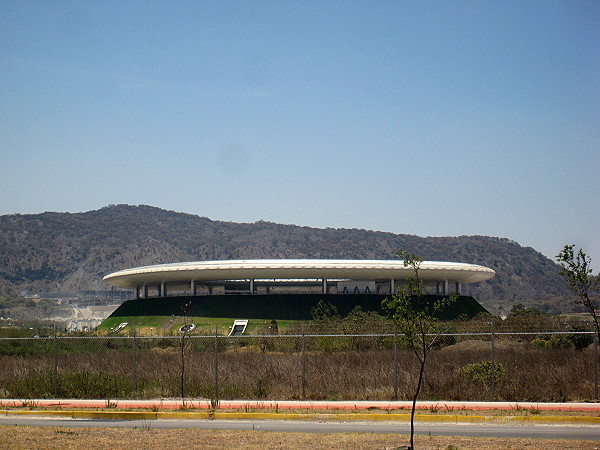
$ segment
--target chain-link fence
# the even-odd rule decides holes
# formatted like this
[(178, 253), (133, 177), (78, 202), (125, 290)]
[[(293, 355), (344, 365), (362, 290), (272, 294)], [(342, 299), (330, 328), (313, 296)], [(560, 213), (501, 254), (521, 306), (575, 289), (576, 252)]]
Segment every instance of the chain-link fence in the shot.
[[(277, 334), (229, 336), (220, 335), (217, 328), (212, 335), (189, 335), (156, 337), (136, 336), (135, 330), (128, 336), (55, 336), (35, 338), (0, 338), (0, 398), (94, 398), (113, 399), (136, 398), (277, 399), (374, 400), (411, 399), (418, 374), (418, 362), (401, 337), (393, 333), (346, 334), (319, 332), (303, 326)], [(421, 398), (430, 400), (579, 401), (598, 399), (598, 345), (591, 331), (523, 330), (506, 331), (491, 322), (472, 329), (440, 334), (429, 357)]]

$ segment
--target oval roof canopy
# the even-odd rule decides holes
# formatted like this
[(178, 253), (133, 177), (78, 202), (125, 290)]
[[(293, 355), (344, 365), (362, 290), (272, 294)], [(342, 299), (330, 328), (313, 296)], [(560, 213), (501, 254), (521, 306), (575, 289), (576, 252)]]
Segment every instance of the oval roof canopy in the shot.
[[(415, 275), (413, 269), (405, 266), (402, 260), (334, 260), (312, 259), (262, 259), (258, 260), (233, 260), (186, 262), (155, 265), (122, 270), (105, 276), (104, 281), (113, 286), (132, 289), (138, 286), (164, 283), (183, 283), (208, 281), (257, 279), (262, 280), (350, 279), (357, 280), (401, 280)], [(495, 271), (483, 266), (463, 263), (445, 262), (431, 262), (425, 261), (420, 266), (419, 275), (422, 280), (433, 280), (463, 283), (473, 283), (487, 280), (495, 276)]]

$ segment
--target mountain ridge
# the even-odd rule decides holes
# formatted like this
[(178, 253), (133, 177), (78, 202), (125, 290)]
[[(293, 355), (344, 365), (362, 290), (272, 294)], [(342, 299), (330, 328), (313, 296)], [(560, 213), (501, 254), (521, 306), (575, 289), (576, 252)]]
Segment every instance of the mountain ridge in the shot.
[(567, 304), (566, 299), (571, 297), (559, 275), (559, 266), (531, 247), (525, 247), (510, 239), (478, 235), (462, 236), (427, 237), (355, 228), (317, 228), (259, 220), (253, 224), (211, 220), (207, 217), (172, 211), (146, 205), (110, 205), (101, 209), (78, 213), (48, 212), (37, 214), (15, 214), (0, 216), (0, 295), (14, 294), (23, 290), (31, 292), (60, 292), (109, 288), (101, 281), (104, 275), (125, 268), (171, 262), (201, 260), (280, 258), (363, 259), (393, 259), (395, 251), (400, 248), (416, 254), (426, 260), (463, 262), (482, 265), (496, 270), (496, 277), (486, 282), (465, 287), (468, 294), (473, 295), (488, 308), (506, 310), (516, 303), (540, 305), (547, 310), (560, 309)]

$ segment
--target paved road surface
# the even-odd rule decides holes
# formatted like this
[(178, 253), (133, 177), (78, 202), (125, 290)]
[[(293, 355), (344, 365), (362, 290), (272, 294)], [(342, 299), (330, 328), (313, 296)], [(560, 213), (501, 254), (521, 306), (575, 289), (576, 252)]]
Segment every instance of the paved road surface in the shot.
[[(330, 433), (353, 432), (392, 433), (408, 434), (410, 427), (409, 423), (319, 422), (251, 421), (244, 420), (228, 421), (193, 420), (122, 420), (75, 419), (32, 417), (21, 417), (8, 416), (0, 418), (0, 426), (16, 425), (27, 426), (54, 426), (80, 428), (89, 427), (116, 427), (146, 429), (176, 429), (197, 428), (221, 430), (247, 430)], [(416, 434), (430, 435), (515, 438), (566, 439), (579, 439), (600, 441), (600, 426), (588, 425), (477, 424), (471, 423), (464, 424), (429, 423), (416, 423)]]

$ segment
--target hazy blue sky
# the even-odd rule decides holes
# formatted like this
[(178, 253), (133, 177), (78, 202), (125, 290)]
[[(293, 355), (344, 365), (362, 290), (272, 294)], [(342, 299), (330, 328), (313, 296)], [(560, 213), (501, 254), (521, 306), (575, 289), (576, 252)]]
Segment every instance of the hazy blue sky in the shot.
[(119, 203), (146, 204), (221, 220), (251, 222), (262, 220), (320, 227), (362, 228), (425, 236), (484, 235), (507, 237), (552, 257), (567, 243), (582, 245), (600, 267), (600, 1), (361, 1), (161, 1), (0, 1), (0, 214), (58, 211), (79, 212)]

